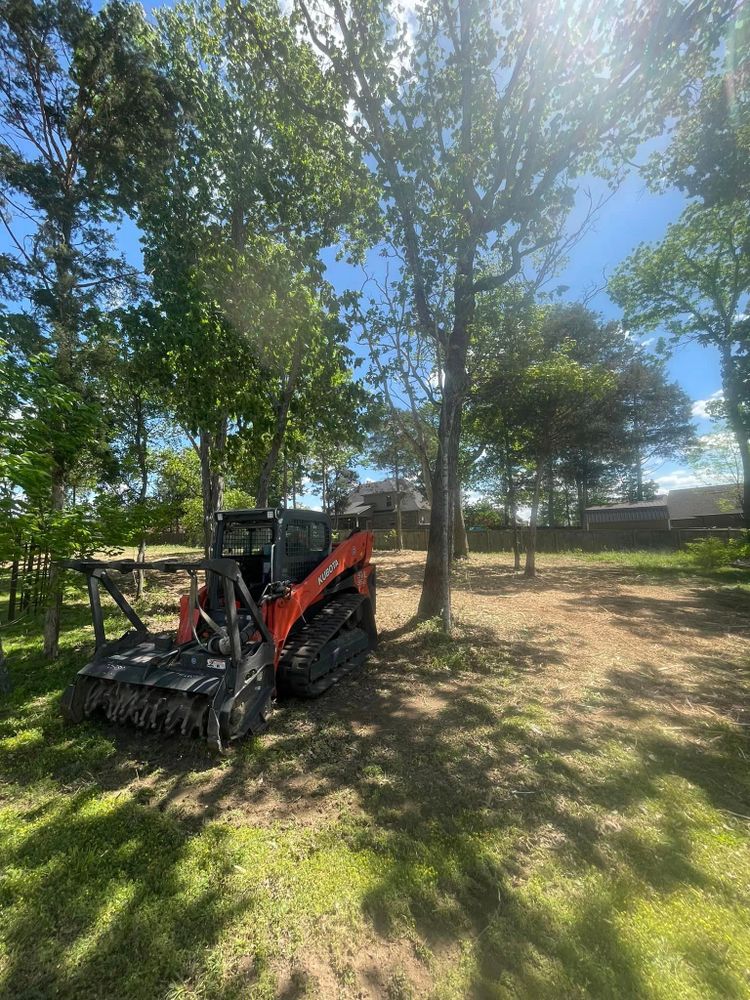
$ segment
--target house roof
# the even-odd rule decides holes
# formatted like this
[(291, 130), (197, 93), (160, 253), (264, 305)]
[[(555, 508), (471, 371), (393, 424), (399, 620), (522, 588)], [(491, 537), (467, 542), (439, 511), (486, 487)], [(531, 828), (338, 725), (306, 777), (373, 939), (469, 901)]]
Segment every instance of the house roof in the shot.
[(634, 521), (667, 517), (676, 520), (736, 513), (742, 512), (740, 488), (732, 484), (719, 485), (671, 490), (668, 494), (649, 501), (603, 505), (587, 507), (586, 512), (590, 521)]
[[(397, 492), (395, 479), (389, 478), (380, 481), (361, 484), (349, 494), (347, 506), (343, 514), (348, 516), (367, 514), (372, 508), (374, 504), (368, 503), (367, 498), (371, 496)], [(430, 510), (430, 505), (418, 489), (408, 480), (399, 478), (399, 492), (401, 496), (400, 508), (402, 512), (425, 510)]]
[(355, 495), (349, 502), (343, 512), (343, 515), (348, 516), (353, 516), (364, 515), (372, 510), (372, 505), (363, 503), (360, 495)]
[(662, 508), (666, 509), (667, 505), (667, 498), (665, 494), (652, 500), (646, 501), (617, 503), (613, 504), (591, 506), (586, 508), (586, 512), (606, 510), (611, 511)]
[(669, 516), (667, 505), (664, 498), (651, 501), (617, 504), (587, 508), (586, 515), (589, 523), (625, 523), (663, 521), (667, 521)]
[[(396, 492), (396, 480), (392, 478), (388, 478), (381, 481), (376, 481), (359, 484), (354, 492), (365, 495)], [(403, 493), (416, 489), (411, 482), (404, 478), (399, 477), (399, 491)]]
[(731, 513), (742, 513), (740, 489), (736, 484), (719, 485), (670, 490), (668, 497), (670, 517), (674, 519), (682, 519), (699, 516), (703, 517)]

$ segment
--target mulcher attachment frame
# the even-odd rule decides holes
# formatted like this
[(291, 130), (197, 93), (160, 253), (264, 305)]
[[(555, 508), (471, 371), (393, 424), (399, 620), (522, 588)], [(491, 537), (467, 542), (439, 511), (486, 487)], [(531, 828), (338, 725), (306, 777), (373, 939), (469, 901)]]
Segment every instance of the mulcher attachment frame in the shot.
[[(189, 563), (169, 560), (146, 563), (123, 559), (108, 563), (96, 561), (68, 561), (63, 564), (86, 575), (96, 641), (95, 658), (81, 669), (63, 696), (62, 714), (73, 723), (98, 714), (113, 722), (127, 722), (142, 728), (205, 738), (218, 751), (232, 739), (265, 729), (275, 689), (276, 648), (263, 617), (245, 585), (237, 561), (221, 558)], [(191, 622), (202, 621), (201, 629), (208, 639), (201, 639), (194, 624), (191, 641), (179, 643), (169, 633), (151, 633), (109, 575), (110, 571), (128, 573), (142, 568), (166, 573), (187, 572), (192, 578), (187, 610)], [(219, 624), (204, 611), (199, 598), (197, 575), (200, 570), (215, 574), (223, 591), (224, 622)], [(99, 587), (104, 587), (134, 628), (113, 642), (106, 639)], [(242, 603), (242, 617), (237, 613), (238, 596)]]

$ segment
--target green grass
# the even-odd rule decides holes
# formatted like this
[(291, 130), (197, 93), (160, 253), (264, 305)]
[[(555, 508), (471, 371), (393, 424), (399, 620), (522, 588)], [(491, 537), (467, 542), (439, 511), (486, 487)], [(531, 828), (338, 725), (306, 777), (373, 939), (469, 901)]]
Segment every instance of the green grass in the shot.
[(584, 562), (617, 567), (662, 578), (678, 577), (720, 581), (729, 584), (750, 585), (750, 569), (729, 566), (712, 569), (703, 569), (697, 565), (686, 550), (644, 550), (585, 552), (581, 550), (555, 555), (553, 559), (569, 560), (571, 557)]
[[(469, 621), (461, 623), (455, 641), (448, 641), (429, 623), (385, 644), (367, 686), (343, 685), (327, 702), (284, 708), (269, 735), (241, 746), (227, 759), (216, 761), (200, 746), (164, 745), (91, 724), (69, 729), (58, 719), (58, 696), (91, 646), (84, 592), (70, 585), (60, 661), (47, 665), (33, 625), (13, 629), (4, 639), (15, 687), (0, 711), (0, 995), (14, 1000), (128, 998), (358, 997), (365, 963), (379, 977), (373, 993), (386, 997), (664, 998), (746, 997), (750, 988), (750, 848), (747, 818), (749, 752), (745, 731), (733, 722), (675, 721), (648, 687), (595, 689), (602, 716), (595, 726), (589, 709), (567, 716), (548, 692), (564, 667), (549, 644), (535, 646), (530, 626), (503, 647)], [(633, 712), (624, 737), (601, 705)], [(258, 809), (266, 786), (282, 805), (278, 819)], [(429, 713), (413, 715), (414, 695), (437, 700)], [(152, 585), (146, 604), (161, 610), (166, 594)], [(175, 794), (191, 793), (190, 809)]]

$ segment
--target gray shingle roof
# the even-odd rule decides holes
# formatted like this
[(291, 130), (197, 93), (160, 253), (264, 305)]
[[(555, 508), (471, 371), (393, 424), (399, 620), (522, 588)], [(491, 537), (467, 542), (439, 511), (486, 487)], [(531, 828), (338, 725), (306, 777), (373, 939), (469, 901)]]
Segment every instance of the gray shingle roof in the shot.
[(372, 505), (363, 503), (360, 495), (356, 495), (351, 498), (343, 512), (343, 515), (350, 516), (362, 515), (372, 511)]
[(738, 486), (730, 484), (712, 486), (696, 487), (672, 490), (665, 496), (661, 496), (649, 501), (629, 503), (619, 503), (587, 507), (586, 512), (591, 521), (633, 521), (664, 517), (677, 520), (695, 517), (709, 517), (721, 514), (741, 513), (741, 494)]
[[(381, 481), (376, 481), (359, 484), (355, 492), (362, 494), (376, 494), (394, 492), (396, 491), (396, 481), (392, 478), (388, 478)], [(413, 484), (404, 478), (399, 477), (399, 488), (401, 492), (408, 491), (414, 489)]]
[(668, 500), (670, 517), (676, 519), (732, 513), (740, 513), (742, 509), (740, 491), (738, 486), (734, 484), (688, 488), (669, 491)]
[(586, 507), (586, 511), (609, 510), (633, 510), (655, 508), (667, 508), (667, 498), (665, 494), (649, 501), (627, 502)]
[[(368, 496), (390, 493), (396, 494), (396, 488), (395, 479), (390, 478), (375, 482), (369, 482), (361, 484), (349, 494), (347, 507), (344, 514), (366, 513), (366, 510), (355, 510), (354, 507), (363, 507), (369, 509), (370, 505), (367, 501)], [(418, 489), (408, 480), (399, 478), (399, 491), (402, 496), (400, 507), (402, 511), (429, 510), (430, 505)]]

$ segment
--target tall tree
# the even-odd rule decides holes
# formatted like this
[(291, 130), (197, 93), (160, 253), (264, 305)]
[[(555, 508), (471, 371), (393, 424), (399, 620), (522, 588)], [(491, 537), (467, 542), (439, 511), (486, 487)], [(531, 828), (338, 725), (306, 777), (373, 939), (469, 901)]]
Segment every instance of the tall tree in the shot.
[(665, 149), (653, 155), (646, 172), (652, 186), (660, 190), (675, 184), (691, 198), (698, 198), (707, 206), (726, 204), (740, 200), (750, 204), (750, 14), (745, 10), (738, 17), (727, 37), (722, 72), (703, 80), (699, 86), (687, 92), (675, 112), (671, 140)]
[[(132, 206), (145, 176), (156, 168), (154, 160), (169, 144), (172, 101), (168, 84), (159, 69), (156, 42), (140, 6), (114, 0), (94, 15), (84, 0), (5, 0), (0, 7), (0, 120), (4, 126), (0, 150), (0, 175), (3, 185), (0, 216), (13, 248), (3, 264), (12, 270), (16, 297), (31, 311), (43, 330), (53, 370), (63, 392), (85, 395), (87, 329), (103, 301), (134, 276), (114, 249), (109, 225), (122, 209)], [(75, 437), (74, 423), (57, 440), (64, 440), (64, 449), (52, 452), (50, 507), (59, 515), (65, 509), (67, 474), (87, 440)], [(53, 564), (44, 632), (45, 653), (49, 658), (57, 654), (61, 601), (59, 570)]]
[[(260, 503), (266, 502), (296, 398), (326, 406), (324, 387), (334, 393), (342, 356), (339, 330), (335, 329), (337, 305), (320, 277), (319, 249), (337, 240), (341, 224), (352, 215), (362, 185), (348, 136), (321, 124), (318, 115), (300, 109), (286, 96), (289, 85), (304, 91), (311, 106), (343, 121), (346, 115), (340, 94), (325, 78), (310, 51), (270, 1), (251, 7), (235, 1), (197, 0), (158, 14), (170, 71), (184, 99), (177, 151), (164, 176), (156, 179), (141, 216), (145, 260), (152, 274), (155, 301), (152, 348), (161, 365), (163, 384), (201, 459), (206, 548), (210, 543), (214, 512), (221, 503), (231, 435), (251, 436), (258, 464), (254, 491)], [(267, 53), (283, 55), (288, 71), (284, 83), (268, 79), (265, 64)]]
[(750, 525), (750, 401), (746, 388), (750, 365), (750, 331), (746, 317), (750, 303), (750, 221), (746, 212), (738, 212), (736, 204), (706, 208), (693, 204), (687, 208), (678, 222), (670, 226), (663, 242), (650, 246), (642, 245), (620, 266), (610, 282), (610, 295), (623, 307), (627, 323), (637, 329), (665, 329), (674, 340), (691, 340), (718, 349), (727, 419), (737, 442), (744, 470), (743, 505), (746, 521)]
[(623, 499), (637, 502), (649, 499), (644, 492), (644, 469), (653, 459), (679, 458), (694, 444), (695, 434), (690, 398), (678, 384), (667, 379), (662, 361), (638, 351), (632, 359), (618, 374), (615, 407), (621, 411), (613, 414), (615, 421), (620, 421), (620, 434), (610, 443), (616, 458), (618, 446), (629, 473), (630, 488)]
[[(451, 568), (453, 509), (463, 402), (467, 386), (466, 362), (478, 296), (511, 280), (532, 255), (551, 240), (572, 203), (575, 175), (632, 153), (639, 140), (660, 132), (665, 114), (688, 76), (704, 74), (735, 1), (609, 0), (606, 4), (528, 0), (428, 0), (417, 9), (414, 24), (404, 25), (385, 0), (295, 0), (296, 16), (352, 103), (353, 115), (345, 130), (360, 142), (382, 189), (388, 238), (400, 254), (416, 322), (439, 349), (443, 376), (438, 453), (433, 479), (430, 538), (419, 612), (423, 616), (441, 615), (445, 629), (451, 628)], [(444, 288), (449, 288), (447, 312), (441, 310)], [(271, 60), (279, 79), (285, 67)]]

